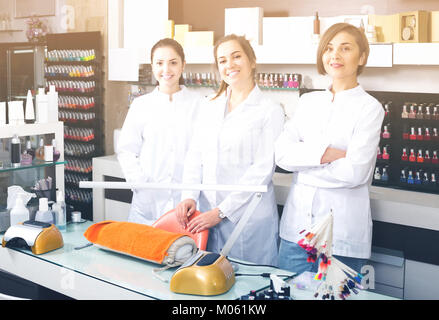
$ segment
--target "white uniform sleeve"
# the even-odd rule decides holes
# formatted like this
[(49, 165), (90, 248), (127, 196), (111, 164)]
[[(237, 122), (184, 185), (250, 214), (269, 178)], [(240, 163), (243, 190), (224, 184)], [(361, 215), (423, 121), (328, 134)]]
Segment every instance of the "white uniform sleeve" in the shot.
[(131, 105), (128, 112), (121, 131), (117, 145), (117, 149), (116, 151), (118, 160), (125, 178), (129, 182), (147, 182), (147, 178), (144, 174), (139, 160), (139, 156), (144, 142), (142, 135), (144, 128), (144, 120), (145, 114), (140, 113), (141, 109), (147, 107), (139, 104), (136, 98)]
[(303, 99), (301, 99), (297, 110), (294, 116), (285, 124), (285, 128), (276, 141), (275, 146), (275, 161), (277, 165), (283, 169), (290, 171), (300, 171), (321, 166), (320, 162), (321, 158), (329, 144), (327, 140), (323, 138), (319, 140), (304, 142), (300, 133), (301, 131), (301, 126), (305, 125), (308, 120), (305, 112), (303, 103)]
[[(197, 104), (196, 113), (194, 114), (193, 125), (194, 127), (188, 151), (185, 157), (183, 173), (182, 182), (186, 184), (202, 184), (202, 157), (203, 135), (203, 126), (204, 122), (202, 121), (203, 117), (201, 108), (203, 104), (204, 99), (198, 99)], [(200, 190), (184, 190), (181, 194), (181, 200), (190, 199), (196, 200), (197, 202), (200, 194)]]
[[(284, 113), (280, 105), (276, 105), (271, 109), (271, 113), (265, 118), (259, 143), (254, 154), (255, 156), (252, 164), (247, 170), (238, 182), (239, 185), (267, 185), (271, 182), (275, 167), (274, 162), (274, 144), (277, 138), (282, 131), (284, 125), (285, 119)], [(218, 206), (228, 219), (235, 223), (240, 219), (243, 212), (238, 216), (236, 212), (239, 208), (249, 203), (253, 194), (244, 192), (231, 192)]]
[(346, 150), (346, 157), (337, 160), (323, 167), (310, 170), (303, 174), (298, 175), (298, 182), (322, 188), (353, 188), (363, 184), (367, 183), (374, 169), (374, 165), (376, 161), (376, 152), (379, 142), (382, 122), (384, 118), (384, 112), (381, 106), (373, 105), (366, 105), (363, 112), (357, 121), (352, 138)]

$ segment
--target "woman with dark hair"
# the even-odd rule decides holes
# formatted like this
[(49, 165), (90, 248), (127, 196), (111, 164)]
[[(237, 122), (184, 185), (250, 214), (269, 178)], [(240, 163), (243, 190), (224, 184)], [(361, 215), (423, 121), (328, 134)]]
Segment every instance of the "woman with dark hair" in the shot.
[(381, 104), (358, 84), (358, 76), (366, 65), (369, 53), (368, 41), (362, 30), (346, 23), (339, 23), (330, 27), (321, 38), (317, 53), (317, 68), (320, 75), (328, 74), (333, 82), (328, 89), (305, 94), (301, 96), (297, 110), (292, 119), (285, 125), (285, 129), (276, 142), (275, 154), (277, 166), (293, 172), (293, 181), (283, 212), (280, 227), (280, 238), (279, 267), (298, 273), (306, 271), (317, 271), (318, 264), (307, 263), (307, 252), (296, 243), (304, 236), (300, 232), (320, 222), (332, 211), (333, 215), (333, 233), (332, 252), (337, 259), (359, 272), (371, 254), (372, 223), (368, 188), (371, 183), (384, 113)]
[[(284, 121), (284, 114), (280, 105), (266, 98), (254, 82), (256, 63), (256, 57), (250, 44), (244, 37), (229, 35), (219, 39), (214, 48), (215, 65), (221, 77), (221, 84), (217, 93), (202, 104), (196, 130), (185, 163), (183, 183), (195, 183), (233, 185), (268, 185), (268, 192), (263, 194), (260, 202), (252, 214), (245, 227), (229, 253), (232, 257), (256, 263), (276, 265), (278, 249), (278, 216), (272, 181), (275, 166), (274, 161), (274, 142), (282, 130)], [(220, 252), (251, 201), (253, 194), (244, 192), (203, 191), (199, 192), (184, 191), (182, 195), (182, 201), (177, 207), (177, 215), (183, 227), (188, 226), (190, 231), (197, 232), (210, 229), (207, 249), (212, 252)], [(204, 213), (188, 222), (188, 218), (196, 209), (198, 200), (199, 210)]]
[[(151, 50), (151, 63), (153, 73), (159, 85), (150, 93), (137, 98), (132, 102), (122, 128), (116, 151), (118, 159), (127, 182), (181, 183), (184, 160), (192, 134), (192, 124), (197, 114), (198, 105), (201, 97), (179, 84), (185, 65), (185, 58), (183, 49), (177, 41), (166, 38), (157, 42)], [(152, 224), (163, 214), (175, 207), (180, 200), (181, 191), (175, 190), (154, 190), (134, 189), (128, 220), (136, 223)]]

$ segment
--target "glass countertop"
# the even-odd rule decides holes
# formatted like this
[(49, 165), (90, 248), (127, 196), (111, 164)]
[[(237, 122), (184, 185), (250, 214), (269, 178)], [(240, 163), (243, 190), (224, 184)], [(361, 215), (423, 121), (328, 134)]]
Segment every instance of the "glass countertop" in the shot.
[(33, 164), (25, 165), (21, 164), (17, 167), (12, 167), (11, 163), (7, 163), (0, 161), (0, 172), (4, 172), (22, 170), (30, 169), (35, 168), (39, 168), (46, 167), (50, 166), (63, 165), (67, 163), (66, 161), (58, 161), (56, 162), (52, 161), (50, 162), (35, 160), (31, 163)]

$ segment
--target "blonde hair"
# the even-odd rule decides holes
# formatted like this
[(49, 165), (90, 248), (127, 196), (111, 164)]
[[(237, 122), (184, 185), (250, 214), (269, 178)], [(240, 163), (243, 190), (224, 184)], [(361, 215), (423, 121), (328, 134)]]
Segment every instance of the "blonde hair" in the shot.
[(368, 41), (365, 35), (363, 30), (352, 25), (348, 23), (337, 23), (328, 28), (323, 35), (319, 43), (317, 54), (317, 69), (320, 74), (324, 75), (327, 74), (322, 61), (322, 57), (326, 50), (329, 43), (338, 33), (342, 32), (346, 32), (354, 37), (359, 48), (360, 53), (360, 57), (364, 54), (365, 59), (364, 64), (358, 67), (357, 71), (357, 75), (361, 74), (367, 62), (370, 50)]
[[(237, 41), (250, 61), (250, 63), (256, 64), (256, 56), (254, 51), (249, 41), (243, 36), (238, 36), (234, 34), (230, 34), (221, 38), (215, 43), (214, 50), (215, 67), (218, 71), (218, 66), (217, 51), (219, 46), (223, 43), (234, 40)], [(216, 99), (218, 97), (227, 90), (228, 84), (224, 81), (222, 79), (219, 88), (215, 96), (212, 100)], [(255, 67), (252, 71), (252, 78), (254, 78), (256, 70)]]

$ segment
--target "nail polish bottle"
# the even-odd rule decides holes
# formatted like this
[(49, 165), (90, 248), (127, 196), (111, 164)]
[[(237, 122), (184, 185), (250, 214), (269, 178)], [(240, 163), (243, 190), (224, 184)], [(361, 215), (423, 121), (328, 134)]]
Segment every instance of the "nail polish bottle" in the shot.
[(430, 109), (430, 105), (428, 106), (426, 106), (426, 110), (424, 115), (424, 119), (429, 120), (431, 119)]
[(404, 169), (401, 170), (400, 178), (400, 182), (403, 183), (407, 183), (407, 179), (406, 174)]
[(409, 184), (414, 184), (413, 174), (411, 170), (408, 171), (407, 182)]
[(430, 184), (432, 186), (436, 186), (437, 182), (436, 179), (436, 175), (435, 173), (431, 173), (431, 177)]
[(268, 86), (269, 88), (273, 88), (274, 86), (274, 77), (272, 73), (270, 73), (269, 77), (269, 81)]
[(288, 88), (288, 74), (284, 74), (283, 77), (283, 88)]
[(418, 108), (418, 110), (416, 114), (416, 119), (421, 119), (425, 118), (423, 116), (422, 105), (419, 105)]
[(389, 102), (385, 104), (384, 103), (385, 117), (389, 117), (390, 115), (390, 106), (391, 102)]
[(414, 152), (414, 149), (410, 149), (409, 161), (412, 162), (416, 162), (416, 156)]
[(419, 148), (417, 157), (416, 161), (419, 163), (423, 163), (424, 161), (424, 159), (422, 153), (422, 149), (420, 149)]
[(403, 108), (401, 115), (401, 118), (405, 119), (408, 118), (409, 115), (407, 111), (407, 105), (405, 104), (404, 103)]
[(432, 119), (437, 120), (439, 120), (438, 105), (436, 105), (433, 109)]
[(439, 160), (437, 155), (437, 151), (435, 150), (434, 149), (433, 154), (431, 161), (432, 164), (439, 164)]
[(278, 74), (274, 74), (273, 82), (273, 86), (274, 88), (278, 88)]
[(407, 125), (405, 123), (403, 126), (403, 131), (402, 136), (403, 140), (408, 140), (409, 138), (409, 130)]
[(56, 147), (56, 140), (54, 139), (52, 139), (53, 153), (53, 160), (54, 162), (58, 161), (60, 157), (60, 153), (58, 149)]
[(294, 84), (293, 80), (293, 76), (291, 73), (289, 76), (288, 86), (289, 88), (293, 88)]
[(279, 88), (283, 88), (284, 78), (283, 80), (283, 75), (279, 73), (278, 76), (278, 86)]
[(36, 149), (35, 154), (36, 159), (44, 161), (44, 140), (45, 139), (41, 138), (39, 143), (39, 147)]
[(423, 137), (425, 141), (430, 141), (431, 139), (430, 130), (427, 126), (425, 129), (424, 137)]
[(384, 146), (383, 149), (382, 159), (387, 160), (389, 160), (390, 156), (390, 155), (387, 150), (388, 146)]
[(387, 168), (385, 167), (384, 166), (383, 171), (381, 177), (381, 181), (383, 181), (388, 182), (389, 178), (387, 171)]
[(407, 153), (406, 148), (403, 148), (401, 159), (401, 161), (408, 161), (408, 157)]
[(264, 77), (264, 86), (265, 88), (269, 87), (269, 81), (268, 74), (265, 74)]
[(424, 163), (431, 163), (431, 159), (430, 157), (429, 150), (425, 150), (424, 157)]
[(384, 125), (383, 133), (382, 134), (382, 138), (385, 139), (389, 139), (391, 135), (388, 129), (388, 126), (386, 125)]
[(411, 119), (415, 119), (416, 117), (415, 106), (413, 105), (410, 106), (410, 111), (408, 115), (408, 118)]
[(409, 140), (416, 140), (416, 136), (417, 137), (415, 132), (415, 128), (413, 127), (411, 127), (410, 131)]
[(437, 128), (433, 128), (433, 134), (431, 138), (431, 140), (435, 141), (439, 141), (439, 137), (438, 130)]
[(423, 140), (424, 136), (423, 137), (422, 127), (418, 127), (418, 133), (416, 139), (417, 140)]
[(29, 140), (27, 140), (26, 143), (26, 153), (30, 155), (31, 155), (32, 159), (32, 161), (35, 157), (35, 149), (33, 149), (31, 145), (31, 141)]
[(21, 162), (20, 160), (21, 165), (31, 165), (32, 163), (32, 155), (28, 154), (26, 149), (25, 151), (24, 149), (24, 151), (21, 156)]
[(381, 180), (380, 168), (378, 167), (375, 168), (374, 179), (377, 180)]
[(300, 87), (300, 83), (299, 76), (298, 74), (293, 74), (293, 88), (298, 89)]
[(259, 73), (259, 77), (258, 84), (259, 87), (263, 87), (264, 86), (264, 82), (263, 75), (262, 73)]
[(418, 171), (416, 171), (415, 177), (414, 184), (419, 185), (422, 183), (421, 177), (420, 176), (420, 172)]
[(378, 160), (383, 158), (382, 157), (381, 151), (379, 146), (378, 145), (377, 152), (377, 158)]
[(426, 172), (425, 172), (423, 174), (422, 180), (422, 184), (425, 185), (429, 185), (430, 182), (428, 177), (428, 173)]

